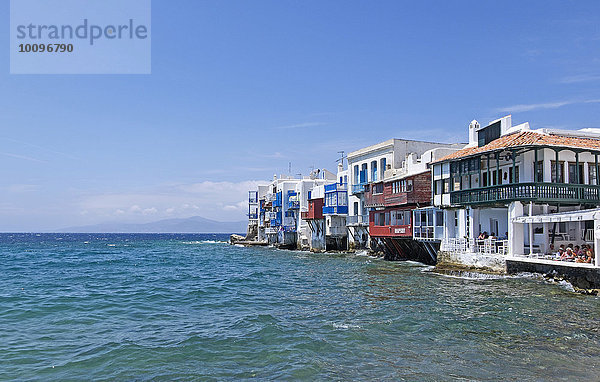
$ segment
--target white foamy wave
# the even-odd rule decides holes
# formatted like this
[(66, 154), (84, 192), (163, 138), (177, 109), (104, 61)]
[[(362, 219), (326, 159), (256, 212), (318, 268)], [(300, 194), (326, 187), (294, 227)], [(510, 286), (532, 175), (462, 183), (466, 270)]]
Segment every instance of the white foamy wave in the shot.
[(182, 244), (189, 245), (209, 244), (219, 244), (226, 243), (225, 241), (207, 240), (204, 240), (200, 241), (186, 241), (182, 242)]
[(346, 330), (351, 329), (359, 329), (361, 328), (360, 325), (343, 323), (337, 323), (333, 322), (332, 325), (335, 329), (342, 329)]
[(491, 280), (511, 278), (513, 277), (508, 275), (491, 274), (469, 271), (448, 271), (446, 272), (433, 272), (442, 276), (450, 278), (462, 279), (469, 280)]
[(435, 270), (435, 266), (430, 266), (424, 265), (423, 269), (421, 269), (421, 272), (433, 272)]
[(234, 246), (236, 247), (245, 248), (245, 246), (241, 244), (235, 244)]
[(355, 252), (355, 256), (369, 256), (367, 250), (362, 250), (364, 251)]
[(558, 286), (570, 292), (575, 292), (575, 290), (572, 284), (565, 280), (561, 280), (557, 282)]

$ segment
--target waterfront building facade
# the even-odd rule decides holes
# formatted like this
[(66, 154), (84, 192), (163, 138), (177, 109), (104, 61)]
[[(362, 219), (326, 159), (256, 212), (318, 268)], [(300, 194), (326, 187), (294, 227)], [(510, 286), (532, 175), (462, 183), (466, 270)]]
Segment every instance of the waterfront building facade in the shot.
[(451, 149), (461, 147), (463, 145), (437, 143), (399, 139), (391, 139), (384, 142), (357, 150), (348, 154), (349, 204), (349, 213), (347, 219), (349, 248), (369, 248), (371, 243), (369, 232), (369, 213), (377, 206), (371, 206), (366, 200), (365, 192), (371, 190), (372, 185), (379, 185), (375, 187), (382, 187), (382, 182), (386, 180), (386, 174), (394, 176), (393, 170), (401, 170), (406, 164), (407, 159), (411, 155), (417, 158), (421, 157), (426, 151), (436, 149), (447, 148)]
[[(579, 213), (581, 217), (587, 211), (600, 206), (600, 184), (598, 162), (600, 151), (600, 133), (592, 129), (568, 131), (546, 129), (532, 130), (527, 122), (513, 127), (511, 116), (505, 116), (482, 128), (476, 120), (469, 125), (469, 144), (462, 149), (433, 163), (431, 167), (433, 208), (415, 211), (413, 217), (419, 224), (413, 236), (416, 240), (441, 243), (441, 253), (449, 262), (505, 269), (507, 257), (536, 257), (552, 255), (561, 245), (594, 245), (594, 220), (559, 220), (560, 213)], [(554, 223), (548, 216), (556, 216)]]
[[(302, 217), (301, 211), (308, 208), (309, 191), (316, 186), (332, 182), (336, 179), (335, 174), (323, 169), (312, 171), (309, 176), (298, 179), (274, 176), (272, 183), (258, 186), (258, 190), (249, 192), (249, 210), (253, 212), (256, 205), (258, 207), (257, 220), (249, 219), (249, 233), (252, 225), (256, 224), (257, 229), (256, 239), (257, 241), (289, 248), (304, 247), (309, 247), (308, 223)], [(255, 195), (259, 202), (254, 202)], [(248, 239), (252, 240), (249, 234)]]

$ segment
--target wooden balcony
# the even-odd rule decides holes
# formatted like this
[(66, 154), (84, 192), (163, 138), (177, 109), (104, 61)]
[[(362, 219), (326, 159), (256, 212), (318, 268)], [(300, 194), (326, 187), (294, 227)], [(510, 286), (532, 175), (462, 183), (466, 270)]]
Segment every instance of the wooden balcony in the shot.
[(323, 219), (323, 209), (324, 199), (320, 197), (319, 199), (309, 200), (308, 205), (308, 211), (302, 212), (300, 217), (304, 220), (308, 220)]
[(517, 184), (509, 184), (466, 190), (451, 192), (451, 204), (456, 205), (467, 205), (490, 204), (504, 203), (513, 201), (534, 202), (542, 202), (568, 204), (600, 204), (600, 186), (592, 185), (548, 183), (519, 183)]
[(380, 207), (384, 206), (385, 200), (384, 194), (382, 193), (376, 194), (378, 193), (373, 193), (372, 190), (370, 192), (366, 192), (365, 195), (364, 203), (365, 207)]
[(370, 236), (375, 237), (405, 237), (412, 238), (412, 226), (410, 225), (390, 226), (392, 225), (384, 226), (375, 226), (372, 221), (369, 227), (369, 232)]

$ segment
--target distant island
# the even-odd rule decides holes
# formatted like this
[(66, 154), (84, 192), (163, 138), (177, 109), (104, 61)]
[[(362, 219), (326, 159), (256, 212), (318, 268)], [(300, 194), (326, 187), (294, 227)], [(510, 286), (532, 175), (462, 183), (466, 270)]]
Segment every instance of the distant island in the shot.
[(153, 222), (140, 224), (132, 223), (109, 222), (92, 225), (62, 228), (55, 232), (67, 233), (245, 233), (247, 229), (247, 221), (229, 222), (221, 222), (208, 219), (198, 216), (180, 219), (166, 219)]

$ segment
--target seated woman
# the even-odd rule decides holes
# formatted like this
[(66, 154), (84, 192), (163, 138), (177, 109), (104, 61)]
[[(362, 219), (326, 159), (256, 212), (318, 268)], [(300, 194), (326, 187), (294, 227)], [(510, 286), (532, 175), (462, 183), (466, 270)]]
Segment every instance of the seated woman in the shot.
[(555, 253), (555, 258), (558, 260), (563, 260), (563, 255), (564, 255), (566, 251), (564, 245), (560, 245), (558, 250), (559, 251)]
[(571, 247), (567, 247), (566, 250), (561, 257), (560, 260), (572, 262), (575, 261), (575, 256), (574, 252)]

